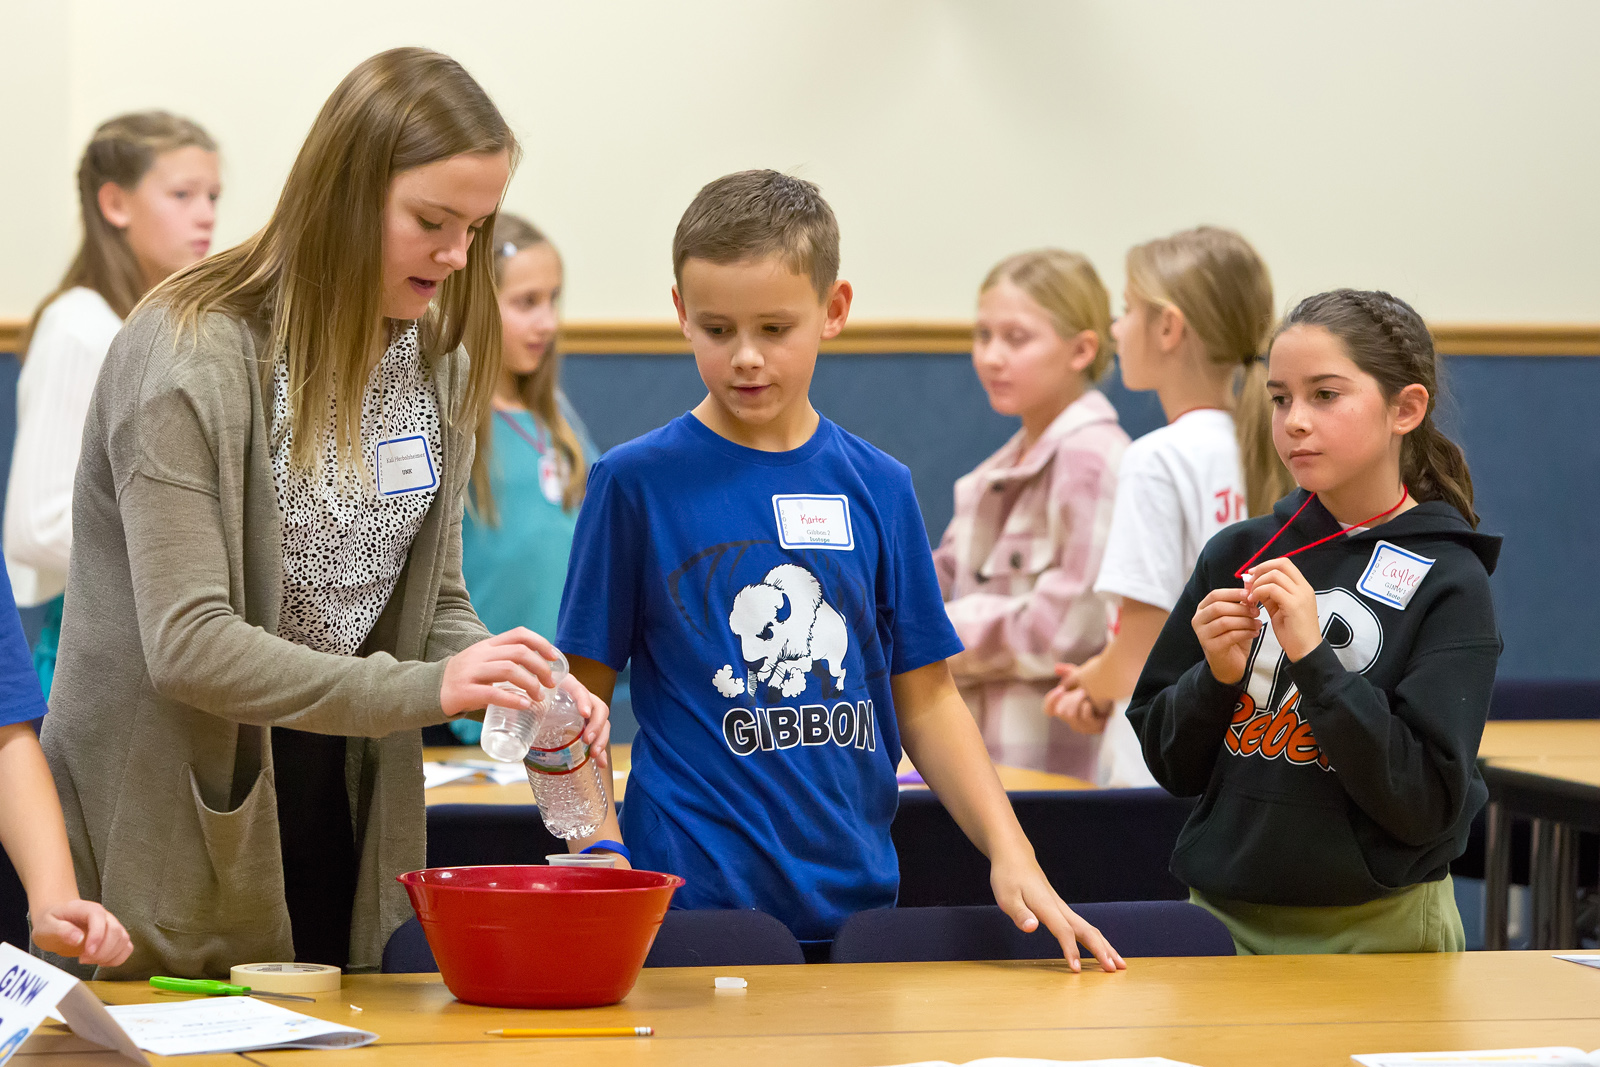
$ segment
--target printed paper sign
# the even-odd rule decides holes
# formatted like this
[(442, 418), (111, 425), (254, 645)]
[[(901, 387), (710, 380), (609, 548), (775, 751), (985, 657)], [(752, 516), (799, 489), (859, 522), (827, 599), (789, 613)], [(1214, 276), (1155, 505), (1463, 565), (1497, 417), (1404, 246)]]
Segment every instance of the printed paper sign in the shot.
[(55, 1008), (77, 1036), (100, 1047), (116, 1051), (131, 1061), (148, 1066), (148, 1061), (94, 995), (75, 977), (8, 944), (0, 943), (0, 1065), (9, 1061), (46, 1016)]
[(143, 1049), (164, 1056), (250, 1051), (278, 1048), (340, 1049), (363, 1046), (378, 1039), (374, 1033), (318, 1019), (247, 996), (228, 996), (162, 1003), (118, 1005), (108, 1010)]
[(1534, 1048), (1392, 1054), (1371, 1054), (1353, 1055), (1351, 1059), (1365, 1067), (1472, 1067), (1483, 1064), (1493, 1064), (1498, 1067), (1593, 1067), (1598, 1061), (1594, 1055), (1572, 1047), (1540, 1047)]
[(1419, 585), (1436, 561), (1413, 553), (1385, 541), (1379, 541), (1358, 586), (1359, 591), (1370, 598), (1399, 610), (1406, 608)]
[(848, 498), (842, 495), (774, 495), (773, 501), (778, 527), (780, 545), (787, 549), (827, 549), (848, 551), (854, 548), (853, 531), (850, 518)]
[(1600, 968), (1600, 955), (1592, 954), (1556, 954), (1554, 958), (1594, 968)]
[(380, 442), (375, 450), (379, 496), (391, 496), (434, 489), (438, 485), (431, 453), (426, 438), (420, 434)]

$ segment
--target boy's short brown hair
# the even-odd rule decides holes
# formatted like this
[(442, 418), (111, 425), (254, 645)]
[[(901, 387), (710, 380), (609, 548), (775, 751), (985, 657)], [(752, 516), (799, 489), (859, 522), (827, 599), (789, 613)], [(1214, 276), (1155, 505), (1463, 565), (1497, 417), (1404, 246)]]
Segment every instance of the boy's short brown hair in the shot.
[(777, 256), (796, 273), (808, 274), (820, 300), (826, 298), (838, 275), (840, 255), (839, 229), (834, 213), (813, 183), (771, 170), (750, 170), (730, 174), (708, 183), (700, 190), (678, 223), (673, 242), (674, 275), (681, 292), (683, 264), (692, 257), (723, 265), (751, 258)]

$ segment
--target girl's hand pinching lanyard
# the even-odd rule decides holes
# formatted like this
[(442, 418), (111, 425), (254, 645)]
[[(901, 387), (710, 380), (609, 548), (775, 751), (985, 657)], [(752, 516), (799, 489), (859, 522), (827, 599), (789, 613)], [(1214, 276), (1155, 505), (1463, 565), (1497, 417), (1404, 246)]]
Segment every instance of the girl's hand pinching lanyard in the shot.
[[(1370, 526), (1399, 510), (1409, 499), (1409, 487), (1402, 486), (1402, 498), (1392, 507), (1362, 522), (1285, 553), (1281, 558), (1287, 559), (1362, 528)], [(1311, 494), (1295, 513), (1268, 541), (1239, 568), (1234, 573), (1234, 578), (1243, 580), (1246, 574), (1257, 561), (1296, 520), (1315, 498), (1317, 494)]]

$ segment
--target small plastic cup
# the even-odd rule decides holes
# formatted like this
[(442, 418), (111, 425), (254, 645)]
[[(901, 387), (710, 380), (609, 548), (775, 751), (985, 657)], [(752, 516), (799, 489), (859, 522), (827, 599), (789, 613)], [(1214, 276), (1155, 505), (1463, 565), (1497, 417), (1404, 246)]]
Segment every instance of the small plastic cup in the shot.
[[(491, 759), (505, 763), (519, 763), (526, 757), (530, 749), (543, 698), (541, 693), (541, 700), (528, 710), (505, 707), (491, 704), (486, 710), (479, 742), (481, 748)], [(548, 661), (557, 687), (569, 672), (569, 665), (564, 656), (557, 650), (555, 659)], [(495, 683), (495, 688), (511, 693), (526, 695), (521, 688), (508, 682)]]
[(551, 854), (546, 856), (547, 863), (551, 866), (599, 868), (614, 868), (618, 857), (615, 853), (604, 852), (600, 853), (567, 853)]

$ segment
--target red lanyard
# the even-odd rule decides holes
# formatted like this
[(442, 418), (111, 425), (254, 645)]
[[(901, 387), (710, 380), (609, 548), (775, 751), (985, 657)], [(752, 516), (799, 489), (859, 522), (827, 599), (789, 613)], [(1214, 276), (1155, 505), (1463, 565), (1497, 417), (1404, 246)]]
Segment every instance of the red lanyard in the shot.
[[(1341, 530), (1284, 554), (1281, 558), (1289, 558), (1345, 535), (1358, 528), (1369, 526), (1393, 513), (1403, 506), (1409, 498), (1409, 489), (1403, 485), (1402, 498), (1397, 504), (1365, 521), (1349, 528)], [(1233, 574), (1236, 579), (1242, 579), (1244, 575), (1266, 551), (1294, 522), (1316, 497), (1312, 493), (1289, 520), (1253, 555)]]
[(509, 414), (502, 410), (496, 409), (495, 413), (501, 417), (511, 429), (533, 448), (541, 458), (545, 455), (546, 449), (537, 439), (529, 435)]

